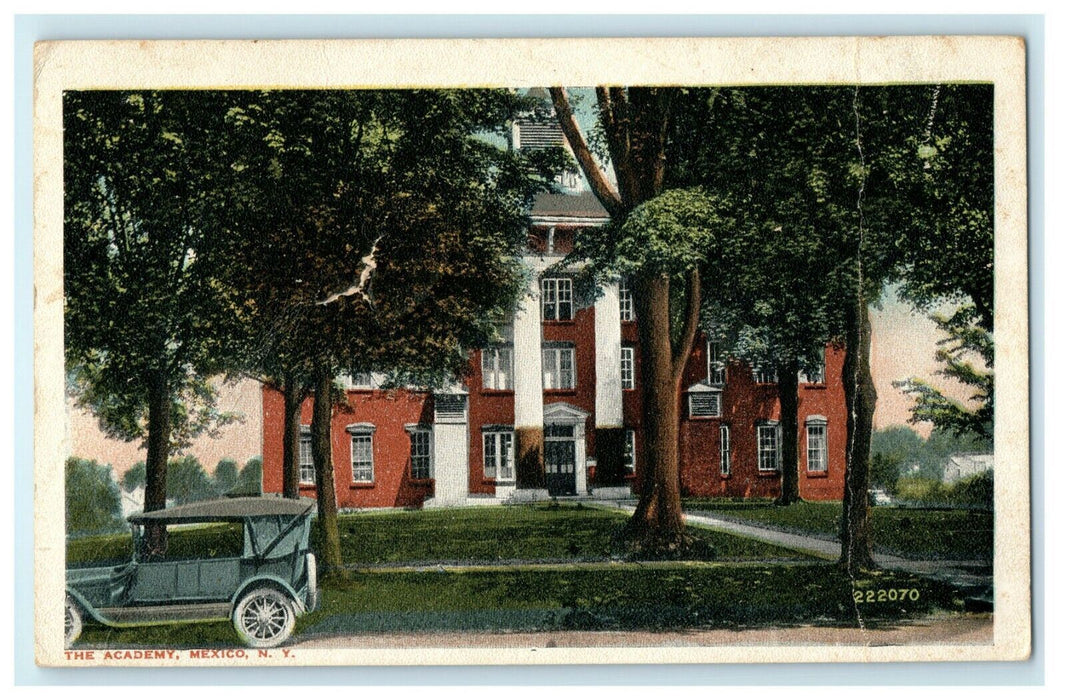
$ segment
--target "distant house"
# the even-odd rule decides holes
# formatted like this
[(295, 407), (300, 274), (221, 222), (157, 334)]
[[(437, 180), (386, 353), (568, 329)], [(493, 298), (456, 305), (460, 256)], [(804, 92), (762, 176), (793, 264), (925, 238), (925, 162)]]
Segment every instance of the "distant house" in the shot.
[(957, 454), (949, 457), (944, 467), (943, 474), (943, 483), (950, 484), (986, 472), (994, 471), (994, 454)]

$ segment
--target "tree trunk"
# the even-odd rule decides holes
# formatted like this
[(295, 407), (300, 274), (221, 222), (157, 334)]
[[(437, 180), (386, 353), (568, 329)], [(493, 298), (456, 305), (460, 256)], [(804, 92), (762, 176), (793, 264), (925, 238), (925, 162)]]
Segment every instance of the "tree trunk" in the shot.
[(780, 407), (782, 469), (781, 478), (781, 493), (777, 501), (778, 505), (787, 506), (799, 501), (798, 474), (799, 470), (798, 439), (798, 363), (795, 359), (787, 361), (779, 369), (778, 383)]
[(624, 428), (609, 427), (597, 427), (595, 432), (596, 466), (594, 483), (598, 486), (607, 487), (624, 486), (626, 473), (624, 465), (624, 458), (626, 438), (626, 432)]
[(321, 370), (316, 373), (312, 422), (311, 426), (312, 454), (315, 467), (318, 511), (317, 522), (319, 533), (319, 560), (323, 578), (343, 578), (346, 574), (341, 553), (337, 514), (337, 506), (331, 443), (332, 403), (333, 375), (329, 371)]
[(516, 484), (518, 488), (545, 488), (546, 482), (543, 460), (544, 444), (544, 432), (542, 427), (516, 427), (514, 435), (515, 442), (514, 446), (516, 465)]
[(306, 392), (290, 374), (283, 378), (284, 413), (283, 454), (283, 497), (293, 499), (299, 498), (300, 470), (301, 405)]
[(676, 550), (684, 545), (684, 533), (680, 499), (679, 456), (679, 412), (680, 372), (675, 372), (670, 329), (670, 280), (664, 275), (645, 276), (639, 274), (635, 281), (635, 302), (640, 320), (638, 328), (640, 344), (643, 399), (642, 407), (645, 445), (645, 459), (640, 478), (640, 496), (636, 510), (626, 527), (630, 538), (641, 541), (642, 546), (658, 550)]
[(875, 568), (870, 537), (868, 492), (870, 483), (870, 451), (876, 396), (870, 365), (871, 327), (869, 311), (864, 294), (860, 293), (855, 304), (849, 306), (846, 321), (846, 353), (843, 371), (846, 406), (848, 411), (847, 428), (847, 459), (841, 536), (842, 546), (840, 564), (853, 576), (862, 570)]
[[(144, 507), (145, 512), (160, 510), (166, 507), (167, 489), (167, 470), (172, 423), (170, 394), (167, 379), (161, 372), (151, 374), (148, 383), (148, 426)], [(148, 526), (144, 535), (148, 551), (163, 554), (166, 549), (166, 526)]]

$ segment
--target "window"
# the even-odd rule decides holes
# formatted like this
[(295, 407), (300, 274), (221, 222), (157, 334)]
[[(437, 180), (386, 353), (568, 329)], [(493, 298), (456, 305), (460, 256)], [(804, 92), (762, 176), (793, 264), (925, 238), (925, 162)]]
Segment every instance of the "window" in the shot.
[(720, 343), (708, 340), (707, 347), (707, 383), (711, 385), (724, 385), (726, 382), (726, 366), (720, 355)]
[(551, 347), (543, 348), (542, 353), (544, 380), (544, 389), (575, 389), (575, 355), (573, 346), (565, 347)]
[(635, 380), (634, 347), (621, 347), (621, 379), (622, 389), (631, 390), (635, 388)]
[(510, 481), (514, 479), (514, 462), (513, 431), (491, 431), (483, 433), (484, 452), (483, 461), (485, 478), (500, 481)]
[(573, 293), (572, 280), (568, 278), (544, 278), (542, 282), (542, 320), (547, 321), (568, 321), (573, 319)]
[(802, 384), (825, 384), (825, 376), (824, 351), (822, 357), (815, 363), (804, 368), (799, 372), (798, 381)]
[(619, 283), (619, 288), (620, 320), (624, 322), (634, 321), (635, 317), (633, 292), (629, 285), (629, 281), (624, 278)]
[(777, 382), (778, 380), (776, 368), (772, 367), (767, 367), (753, 366), (752, 371), (753, 381), (756, 383), (772, 384)]
[(760, 471), (780, 471), (780, 449), (779, 426), (775, 423), (757, 425), (758, 461), (758, 467)]
[(373, 384), (372, 374), (369, 372), (358, 372), (350, 375), (350, 380), (352, 388), (372, 388)]
[(807, 426), (807, 470), (813, 472), (826, 472), (828, 467), (827, 462), (827, 437), (826, 424), (824, 420), (814, 419), (808, 419)]
[(482, 385), (484, 389), (497, 390), (513, 390), (513, 351), (511, 347), (501, 347), (485, 348), (482, 352)]
[(625, 441), (623, 457), (623, 465), (626, 472), (630, 474), (635, 473), (635, 431), (631, 429), (627, 429), (625, 435)]
[(410, 429), (411, 445), (410, 449), (411, 467), (411, 479), (428, 479), (432, 477), (432, 463), (431, 432), (427, 429)]
[(369, 431), (352, 434), (352, 482), (374, 482), (373, 442), (373, 435)]
[(727, 476), (731, 474), (731, 456), (730, 433), (730, 429), (728, 425), (722, 425), (720, 428), (720, 475)]
[(301, 426), (301, 431), (299, 443), (299, 478), (301, 484), (315, 484), (315, 471), (312, 452), (312, 440), (309, 426)]
[(721, 417), (721, 391), (704, 391), (698, 392), (693, 392), (689, 394), (689, 413), (690, 417)]

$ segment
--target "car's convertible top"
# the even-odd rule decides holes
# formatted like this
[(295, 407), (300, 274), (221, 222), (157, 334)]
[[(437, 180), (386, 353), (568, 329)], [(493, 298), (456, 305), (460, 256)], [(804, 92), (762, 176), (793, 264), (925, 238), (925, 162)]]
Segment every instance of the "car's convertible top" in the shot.
[(131, 522), (192, 522), (209, 520), (242, 519), (251, 517), (274, 516), (292, 516), (303, 515), (311, 511), (315, 505), (315, 501), (308, 499), (288, 499), (277, 497), (236, 497), (196, 502), (155, 511), (133, 514), (127, 519)]

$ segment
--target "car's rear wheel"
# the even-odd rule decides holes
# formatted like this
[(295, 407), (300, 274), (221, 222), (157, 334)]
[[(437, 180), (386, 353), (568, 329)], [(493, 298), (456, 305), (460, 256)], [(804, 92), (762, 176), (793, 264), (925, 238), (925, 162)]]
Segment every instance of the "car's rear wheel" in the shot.
[(280, 645), (289, 638), (295, 625), (295, 615), (292, 602), (287, 595), (274, 588), (265, 587), (252, 590), (241, 598), (233, 612), (233, 624), (238, 634), (246, 645), (256, 648), (267, 648)]
[(83, 625), (81, 612), (76, 603), (68, 596), (66, 596), (65, 603), (65, 635), (64, 642), (66, 647), (70, 647), (78, 638), (81, 634)]

